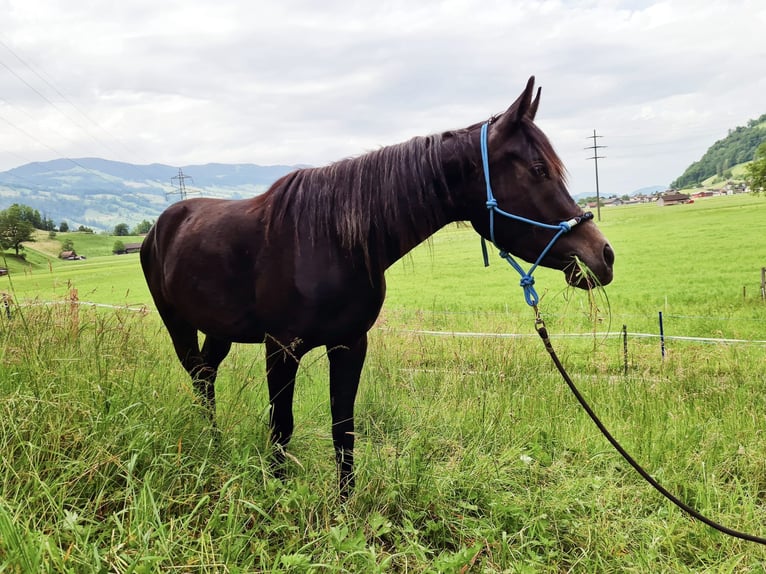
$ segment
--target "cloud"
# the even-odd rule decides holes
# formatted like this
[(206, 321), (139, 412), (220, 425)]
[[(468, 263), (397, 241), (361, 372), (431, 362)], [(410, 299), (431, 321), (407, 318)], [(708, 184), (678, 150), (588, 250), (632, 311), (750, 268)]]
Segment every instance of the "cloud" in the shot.
[(766, 47), (760, 38), (766, 21), (766, 6), (759, 0), (706, 4), (684, 0), (651, 1), (585, 0), (442, 1), (361, 3), (292, 1), (256, 3), (233, 0), (138, 1), (115, 3), (106, 11), (102, 2), (57, 3), (39, 0), (0, 0), (7, 24), (0, 33), (0, 171), (26, 162), (55, 157), (98, 156), (130, 162), (182, 164), (216, 162), (293, 163), (321, 164), (418, 135), (468, 125), (506, 109), (533, 73), (544, 90), (538, 119), (569, 168), (572, 192), (590, 191), (594, 181), (587, 145), (594, 128), (602, 135), (606, 158), (601, 164), (602, 192), (622, 194), (646, 185), (669, 183), (728, 130), (766, 112), (762, 97), (766, 82), (758, 72), (766, 66)]

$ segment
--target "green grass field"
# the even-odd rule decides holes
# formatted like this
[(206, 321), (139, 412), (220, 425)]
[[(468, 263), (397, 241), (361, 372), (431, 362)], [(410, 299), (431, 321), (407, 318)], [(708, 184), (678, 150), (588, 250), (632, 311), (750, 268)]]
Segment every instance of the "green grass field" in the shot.
[[(378, 325), (373, 329), (357, 407), (357, 491), (345, 507), (339, 507), (330, 432), (327, 362), (319, 350), (306, 357), (299, 373), (289, 477), (283, 484), (268, 475), (268, 407), (262, 347), (237, 345), (222, 367), (218, 383), (221, 444), (217, 446), (152, 307), (136, 255), (108, 256), (115, 238), (97, 236), (74, 247), (88, 259), (64, 263), (28, 246), (26, 264), (8, 258), (11, 277), (0, 277), (0, 288), (24, 306), (13, 309), (12, 321), (0, 315), (0, 470), (0, 566), (17, 572), (765, 572), (766, 548), (728, 538), (690, 519), (649, 488), (604, 440), (559, 379), (538, 339), (515, 273), (497, 257), (484, 269), (477, 236), (467, 227), (449, 227), (388, 271), (388, 298)], [(657, 335), (657, 312), (664, 312), (666, 335), (766, 341), (766, 304), (760, 298), (760, 268), (766, 266), (763, 232), (766, 199), (735, 195), (666, 208), (649, 205), (603, 209), (601, 226), (617, 252), (614, 283), (591, 295), (565, 287), (562, 273), (542, 269), (535, 277), (553, 342), (578, 385), (611, 430), (671, 491), (725, 525), (766, 537), (766, 392), (765, 343), (721, 343), (668, 339), (664, 361), (656, 337), (629, 336), (626, 374), (620, 330)], [(79, 301), (115, 305), (112, 309), (68, 304), (73, 288)]]

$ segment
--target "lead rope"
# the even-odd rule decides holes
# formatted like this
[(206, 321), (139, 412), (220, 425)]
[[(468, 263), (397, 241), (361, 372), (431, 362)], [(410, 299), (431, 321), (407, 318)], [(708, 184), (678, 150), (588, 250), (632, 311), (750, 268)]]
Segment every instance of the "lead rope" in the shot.
[[(526, 302), (533, 308), (535, 315), (535, 328), (542, 340), (554, 364), (577, 400), (607, 440), (644, 480), (683, 511), (712, 528), (730, 536), (759, 544), (766, 545), (766, 538), (742, 532), (722, 525), (708, 518), (672, 494), (648, 473), (622, 446), (613, 436), (595, 413), (573, 382), (553, 349), (544, 321), (538, 307), (539, 298), (534, 288), (533, 274), (543, 258), (559, 238), (581, 222), (593, 219), (593, 214), (589, 212), (565, 222), (554, 225), (546, 224), (509, 213), (499, 208), (491, 187), (490, 181), (487, 138), (489, 122), (482, 124), (480, 139), (482, 160), (487, 192), (487, 200), (486, 205), (489, 212), (489, 222), (490, 241), (495, 245), (494, 220), (495, 214), (518, 221), (555, 231), (556, 233), (527, 273), (507, 251), (501, 249), (498, 254), (509, 263), (521, 276), (520, 285), (523, 289)], [(485, 266), (489, 265), (486, 243), (482, 236), (482, 250)]]
[(578, 389), (574, 383), (556, 354), (551, 343), (545, 324), (537, 305), (533, 305), (535, 316), (535, 328), (542, 340), (546, 349), (559, 372), (577, 400), (604, 436), (618, 452), (636, 471), (643, 478), (654, 488), (678, 507), (693, 517), (718, 531), (733, 537), (760, 544), (766, 545), (766, 538), (739, 531), (720, 524), (705, 516), (695, 509), (672, 494), (647, 472), (622, 446), (614, 437), (595, 413)]

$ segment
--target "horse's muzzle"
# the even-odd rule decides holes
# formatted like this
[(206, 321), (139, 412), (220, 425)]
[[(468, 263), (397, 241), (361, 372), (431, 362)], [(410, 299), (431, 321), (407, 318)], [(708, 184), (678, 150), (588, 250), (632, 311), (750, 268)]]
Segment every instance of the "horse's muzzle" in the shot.
[(564, 269), (567, 282), (571, 285), (583, 289), (591, 289), (600, 286), (608, 285), (613, 280), (613, 268), (615, 260), (615, 254), (613, 249), (608, 242), (604, 242), (603, 247), (599, 253), (585, 254), (573, 254), (571, 262)]

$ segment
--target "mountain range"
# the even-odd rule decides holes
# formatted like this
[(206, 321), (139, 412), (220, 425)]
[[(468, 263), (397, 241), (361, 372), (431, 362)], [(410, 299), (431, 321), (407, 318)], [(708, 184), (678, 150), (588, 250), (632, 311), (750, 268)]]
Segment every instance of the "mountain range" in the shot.
[(41, 216), (51, 219), (57, 227), (61, 221), (66, 221), (71, 229), (82, 225), (98, 230), (111, 230), (119, 223), (126, 223), (132, 227), (144, 220), (153, 220), (171, 203), (181, 198), (180, 190), (183, 185), (188, 197), (199, 195), (236, 199), (251, 197), (264, 191), (278, 178), (302, 166), (239, 164), (211, 164), (176, 167), (160, 164), (138, 165), (95, 158), (80, 158), (31, 163), (0, 173), (0, 211), (15, 203), (27, 205), (39, 211)]

